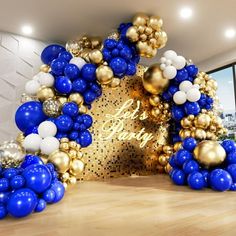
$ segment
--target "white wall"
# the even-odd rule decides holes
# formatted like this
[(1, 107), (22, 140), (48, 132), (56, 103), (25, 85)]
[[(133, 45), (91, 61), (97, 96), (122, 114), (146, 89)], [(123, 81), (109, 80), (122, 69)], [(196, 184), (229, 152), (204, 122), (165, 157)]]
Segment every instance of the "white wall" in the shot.
[(0, 32), (0, 142), (5, 140), (9, 140), (16, 137), (18, 131), (15, 125), (14, 116), (16, 109), (20, 103), (20, 99), (21, 95), (24, 90), (24, 85), (27, 80), (31, 79), (34, 74), (38, 72), (39, 68), (42, 63), (40, 57), (41, 52), (46, 45), (46, 44), (40, 41), (34, 40), (11, 34)]

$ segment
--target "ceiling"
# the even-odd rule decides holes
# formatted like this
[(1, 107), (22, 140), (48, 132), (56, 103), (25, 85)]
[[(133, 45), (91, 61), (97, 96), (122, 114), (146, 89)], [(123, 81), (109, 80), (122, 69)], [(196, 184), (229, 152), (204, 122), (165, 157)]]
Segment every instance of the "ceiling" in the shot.
[[(187, 58), (192, 58), (194, 62), (199, 62), (208, 58), (236, 47), (236, 39), (225, 39), (224, 34), (224, 30), (228, 27), (236, 27), (236, 1), (234, 0), (170, 0), (109, 0), (88, 0), (84, 1), (80, 0), (22, 0), (21, 1), (11, 0), (2, 2), (0, 10), (0, 30), (20, 34), (22, 24), (30, 24), (35, 28), (32, 37), (45, 41), (64, 42), (77, 36), (85, 34), (92, 35), (99, 35), (104, 37), (122, 22), (129, 22), (136, 12), (144, 12), (161, 16), (164, 21), (164, 28), (167, 33), (169, 38), (168, 43), (166, 48), (175, 50)], [(184, 20), (179, 17), (179, 10), (184, 6), (190, 6), (193, 10), (193, 17), (188, 20)]]

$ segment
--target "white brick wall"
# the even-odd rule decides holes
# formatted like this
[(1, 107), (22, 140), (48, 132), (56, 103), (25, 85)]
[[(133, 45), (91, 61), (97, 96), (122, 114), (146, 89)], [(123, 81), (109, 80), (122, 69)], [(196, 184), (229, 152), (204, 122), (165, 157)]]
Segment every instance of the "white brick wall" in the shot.
[(9, 140), (16, 137), (17, 133), (19, 132), (16, 126), (15, 127), (14, 116), (15, 112), (18, 106), (21, 95), (24, 90), (24, 85), (34, 74), (38, 72), (39, 68), (42, 63), (40, 59), (40, 54), (43, 49), (47, 44), (39, 41), (11, 34), (0, 32), (0, 143), (5, 140)]

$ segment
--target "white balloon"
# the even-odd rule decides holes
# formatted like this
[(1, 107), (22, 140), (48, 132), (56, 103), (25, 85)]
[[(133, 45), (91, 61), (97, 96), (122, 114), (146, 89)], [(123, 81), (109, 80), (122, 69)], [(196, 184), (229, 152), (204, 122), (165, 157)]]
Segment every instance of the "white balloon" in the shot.
[(165, 63), (167, 66), (172, 64), (172, 60), (168, 59), (167, 59)]
[(23, 142), (23, 147), (28, 151), (35, 152), (39, 150), (40, 149), (40, 145), (42, 140), (40, 136), (37, 134), (30, 134), (26, 136)]
[(186, 81), (181, 82), (179, 86), (179, 89), (184, 92), (186, 92), (192, 88), (193, 88), (193, 86), (191, 82), (186, 80)]
[(73, 57), (70, 61), (69, 63), (74, 64), (80, 69), (86, 64), (86, 62), (83, 58), (79, 57)]
[(186, 93), (182, 91), (179, 91), (175, 93), (173, 97), (174, 102), (179, 105), (184, 104), (186, 101), (187, 100)]
[(34, 80), (32, 80), (28, 81), (25, 85), (25, 92), (30, 95), (36, 95), (36, 94), (38, 91), (40, 87), (40, 85), (38, 81)]
[(33, 76), (33, 80), (38, 81), (39, 81), (39, 79), (40, 71), (39, 73)]
[(161, 70), (163, 70), (167, 67), (166, 66), (165, 64), (161, 64), (160, 67)]
[(38, 133), (42, 138), (51, 137), (55, 136), (57, 132), (57, 128), (55, 124), (53, 122), (49, 121), (45, 121), (41, 123), (38, 127)]
[(54, 83), (54, 78), (52, 74), (43, 72), (39, 74), (39, 83), (42, 85), (44, 85), (48, 87), (52, 87)]
[(177, 71), (175, 67), (171, 66), (166, 66), (163, 72), (163, 76), (168, 79), (171, 79), (175, 78), (175, 77), (177, 73)]
[(174, 60), (177, 56), (177, 53), (175, 51), (171, 50), (168, 50), (163, 54), (166, 59)]
[(194, 84), (193, 87), (197, 89), (201, 89), (200, 88), (199, 84)]
[(195, 102), (199, 100), (201, 96), (201, 94), (199, 90), (195, 88), (190, 89), (187, 93), (187, 100), (191, 102)]
[(160, 60), (160, 62), (161, 64), (166, 62), (166, 58), (165, 57), (161, 57)]
[(42, 154), (50, 155), (53, 152), (59, 149), (59, 147), (60, 143), (58, 139), (54, 137), (47, 137), (43, 139), (40, 145), (40, 149)]
[(175, 65), (176, 69), (179, 69), (177, 70), (184, 68), (186, 64), (186, 59), (182, 56), (178, 56), (174, 59), (173, 59), (172, 63), (174, 67)]

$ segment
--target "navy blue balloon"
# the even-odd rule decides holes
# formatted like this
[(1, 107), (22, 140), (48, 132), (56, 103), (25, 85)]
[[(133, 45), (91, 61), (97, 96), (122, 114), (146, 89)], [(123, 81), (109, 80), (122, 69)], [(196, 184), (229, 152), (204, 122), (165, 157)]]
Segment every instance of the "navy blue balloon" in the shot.
[(6, 208), (5, 205), (1, 204), (0, 205), (0, 220), (5, 218), (6, 217), (8, 213)]
[(171, 96), (172, 97), (178, 90), (179, 92), (179, 90), (178, 86), (174, 85), (170, 85), (168, 88), (167, 93), (168, 91), (169, 96)]
[(227, 154), (226, 161), (228, 164), (236, 164), (236, 152), (231, 152)]
[(230, 188), (230, 191), (236, 191), (236, 183), (233, 183)]
[(96, 93), (92, 92), (94, 91), (88, 90), (83, 94), (84, 96), (84, 102), (87, 104), (91, 104), (97, 97)]
[(183, 170), (185, 174), (189, 174), (193, 172), (195, 172), (199, 170), (199, 164), (194, 160), (187, 160), (183, 165)]
[(48, 46), (42, 51), (41, 56), (41, 60), (42, 60), (44, 64), (50, 65), (52, 61), (58, 57), (61, 52), (66, 51), (66, 50), (63, 46), (55, 44), (53, 44)]
[(63, 138), (67, 138), (69, 136), (65, 133), (61, 132), (57, 132), (56, 136), (55, 137), (60, 140), (61, 139)]
[(9, 186), (9, 180), (6, 178), (1, 178), (0, 181), (0, 192), (6, 192), (9, 188), (10, 184)]
[(74, 141), (78, 138), (79, 134), (79, 132), (77, 131), (73, 131), (68, 135), (69, 139)]
[(67, 61), (68, 63), (72, 58), (72, 57), (71, 53), (67, 51), (64, 51), (60, 53), (58, 57), (63, 59)]
[(61, 116), (57, 117), (55, 123), (59, 132), (63, 132), (65, 133), (71, 130), (73, 126), (73, 121), (70, 116), (66, 115), (59, 115)]
[(14, 168), (9, 168), (5, 170), (4, 170), (2, 174), (4, 178), (10, 179), (17, 175), (18, 173), (18, 171)]
[(188, 65), (185, 67), (188, 72), (188, 75), (191, 77), (195, 77), (196, 76), (198, 72), (198, 68), (193, 64), (192, 65)]
[(69, 94), (71, 92), (72, 88), (72, 83), (70, 79), (66, 76), (61, 76), (57, 77), (57, 78), (54, 85), (56, 90), (60, 93), (63, 94)]
[(52, 176), (48, 168), (44, 165), (29, 165), (23, 172), (23, 174), (22, 174), (26, 181), (26, 186), (31, 189), (37, 193), (42, 193), (51, 185), (52, 177)]
[(31, 101), (23, 104), (17, 109), (15, 116), (15, 121), (18, 128), (23, 132), (24, 132), (28, 129), (37, 126), (47, 118), (43, 111), (41, 103), (36, 101)]
[(226, 171), (222, 169), (216, 169), (212, 171), (210, 175), (210, 181), (211, 187), (215, 190), (220, 191), (224, 191), (229, 190), (233, 182), (231, 177), (229, 173)]
[(234, 141), (232, 140), (226, 139), (228, 140), (224, 140), (221, 144), (222, 146), (225, 150), (227, 154), (232, 152), (236, 152), (236, 145)]
[(22, 188), (15, 191), (11, 194), (7, 203), (7, 209), (10, 215), (17, 218), (24, 217), (32, 213), (34, 210), (37, 204), (37, 197), (35, 193), (30, 189), (26, 188)]
[(62, 113), (65, 115), (67, 115), (71, 117), (73, 117), (77, 115), (78, 115), (79, 109), (77, 104), (73, 102), (68, 102), (64, 104), (62, 109)]
[(42, 164), (42, 165), (44, 164), (40, 157), (35, 155), (27, 154), (29, 155), (26, 155), (23, 162), (22, 162), (20, 167), (24, 169), (29, 166), (35, 164)]
[(236, 164), (230, 164), (232, 165), (228, 165), (226, 169), (231, 176), (234, 183), (235, 181), (236, 183)]
[(209, 185), (209, 175), (210, 177), (209, 171), (202, 169), (204, 170), (202, 170), (199, 172), (203, 175), (205, 182), (205, 187), (208, 187)]
[(111, 60), (112, 56), (110, 50), (106, 48), (105, 47), (102, 51), (103, 57), (104, 60), (108, 62)]
[(10, 181), (10, 185), (12, 189), (17, 189), (22, 188), (25, 184), (25, 180), (23, 176), (21, 175), (17, 175), (13, 177)]
[(47, 163), (46, 166), (49, 170), (51, 173), (52, 174), (54, 172), (55, 168), (53, 164), (51, 163)]
[(9, 192), (0, 192), (0, 205), (3, 204), (7, 203), (9, 195)]
[(186, 177), (185, 173), (181, 170), (176, 169), (175, 171), (174, 169), (171, 175), (171, 178), (173, 182), (177, 185), (185, 185), (186, 181)]
[(90, 83), (89, 86), (91, 91), (92, 91), (97, 95), (95, 96), (100, 97), (102, 94), (102, 90), (101, 85), (100, 85), (97, 83)]
[(134, 63), (128, 63), (127, 68), (126, 74), (129, 76), (135, 75), (137, 70), (136, 68), (136, 64)]
[(80, 132), (79, 135), (78, 139), (76, 141), (82, 146), (80, 147), (85, 147), (89, 146), (92, 142), (92, 138), (91, 133), (87, 130)]
[(56, 196), (56, 194), (54, 190), (50, 188), (51, 189), (47, 189), (43, 194), (43, 199), (48, 203), (53, 203)]
[(93, 64), (88, 64), (90, 63), (86, 64), (82, 67), (81, 72), (82, 77), (87, 81), (91, 82), (92, 81), (96, 80), (96, 69), (97, 67)]
[(88, 86), (86, 80), (79, 78), (75, 80), (74, 80), (72, 84), (73, 90), (74, 92), (83, 93), (85, 92)]
[(199, 172), (194, 172), (190, 174), (189, 175), (187, 179), (188, 183), (188, 184), (192, 189), (196, 190), (200, 190), (204, 188), (205, 186), (205, 180), (203, 175)]
[(111, 53), (113, 57), (115, 57), (119, 55), (120, 53), (119, 49), (115, 48), (114, 48)]
[(182, 119), (183, 117), (184, 119), (185, 114), (184, 109), (180, 106), (173, 106), (171, 111), (172, 117), (173, 119), (177, 121), (181, 121)]
[(64, 70), (65, 68), (68, 63), (67, 61), (62, 58), (58, 58), (54, 60), (51, 63), (51, 69), (53, 74), (58, 75), (56, 76), (62, 75), (64, 74)]
[(176, 164), (175, 159), (175, 155), (172, 155), (169, 159), (169, 164), (170, 164), (172, 168), (178, 168), (178, 166)]
[(184, 108), (187, 115), (195, 115), (195, 116), (199, 114), (200, 112), (200, 108), (197, 102), (187, 102), (184, 104)]
[(175, 80), (179, 83), (184, 82), (182, 81), (188, 80), (188, 75), (189, 77), (188, 72), (184, 67), (183, 69), (179, 70), (177, 70), (177, 74), (175, 78)]
[(56, 182), (52, 184), (51, 189), (54, 190), (55, 194), (55, 199), (54, 197), (53, 203), (59, 202), (64, 196), (65, 190), (65, 189), (63, 185), (60, 181), (56, 181)]
[(130, 48), (126, 45), (124, 45), (124, 46), (120, 51), (120, 56), (126, 60), (130, 60), (132, 57), (132, 52)]
[(181, 166), (187, 161), (192, 159), (193, 158), (192, 154), (188, 151), (184, 149), (180, 149), (177, 153), (176, 151), (175, 157), (175, 161), (177, 166)]
[(104, 42), (104, 47), (110, 49), (112, 49), (116, 47), (117, 43), (117, 41), (113, 39), (106, 39)]
[(69, 78), (72, 80), (77, 79), (80, 73), (80, 72), (79, 68), (74, 64), (67, 64), (64, 69), (64, 74)]
[(190, 137), (188, 137), (184, 139), (182, 144), (183, 148), (191, 152), (193, 151), (197, 144), (197, 142), (194, 138)]
[(119, 77), (123, 77), (125, 74), (127, 70), (127, 66), (128, 67), (126, 62), (123, 58), (119, 57), (117, 57), (113, 58), (110, 62), (109, 65), (113, 71), (114, 75)]
[(80, 126), (81, 125), (77, 122), (74, 122), (73, 126), (73, 130), (78, 131)]
[(34, 210), (36, 212), (43, 212), (41, 211), (45, 210), (46, 206), (46, 202), (42, 199), (39, 199), (36, 206)]
[(81, 114), (83, 121), (83, 123), (87, 129), (91, 127), (93, 123), (93, 121), (92, 116), (91, 116), (87, 114), (83, 114), (82, 116)]
[(38, 134), (38, 126), (34, 126), (36, 127), (30, 127), (24, 132), (24, 136), (26, 136), (33, 133), (36, 134)]

